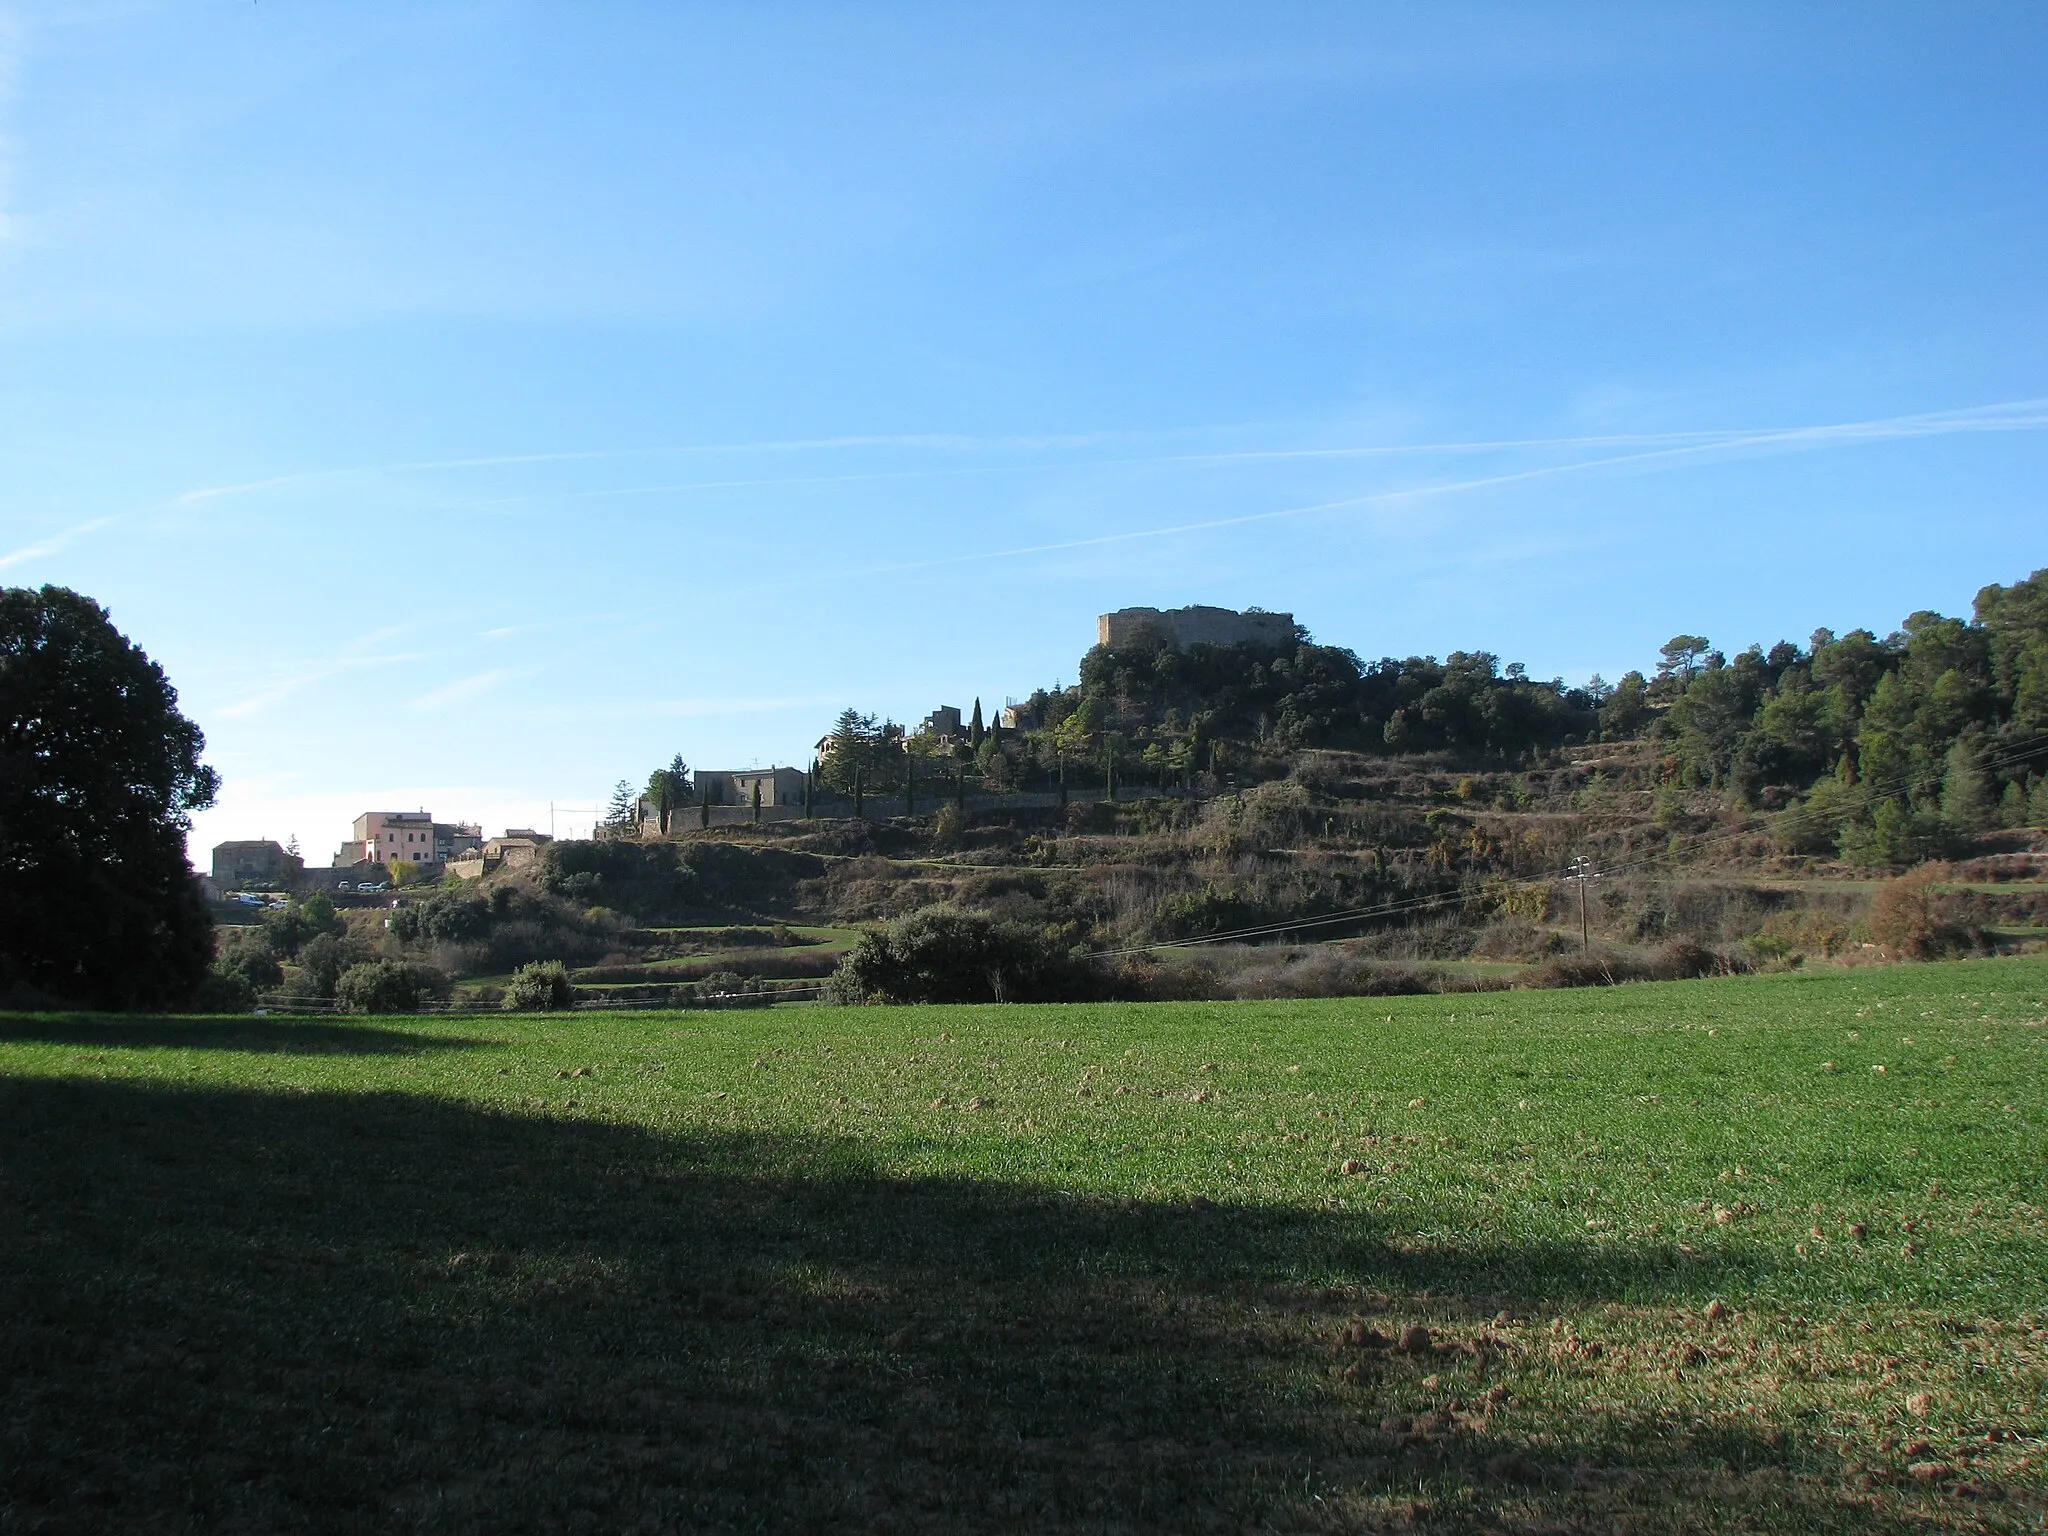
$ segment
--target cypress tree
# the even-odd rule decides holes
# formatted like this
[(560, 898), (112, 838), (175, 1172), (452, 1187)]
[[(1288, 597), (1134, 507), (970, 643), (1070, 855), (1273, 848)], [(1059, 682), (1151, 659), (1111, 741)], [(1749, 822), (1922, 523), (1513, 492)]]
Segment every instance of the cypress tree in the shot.
[(976, 697), (973, 707), (970, 728), (970, 748), (978, 750), (982, 743), (985, 733), (981, 701)]
[(752, 786), (752, 821), (757, 827), (761, 821), (762, 799), (760, 781), (755, 779)]
[(810, 770), (805, 773), (803, 784), (803, 810), (806, 821), (814, 818), (813, 791), (813, 782), (817, 767), (815, 758)]

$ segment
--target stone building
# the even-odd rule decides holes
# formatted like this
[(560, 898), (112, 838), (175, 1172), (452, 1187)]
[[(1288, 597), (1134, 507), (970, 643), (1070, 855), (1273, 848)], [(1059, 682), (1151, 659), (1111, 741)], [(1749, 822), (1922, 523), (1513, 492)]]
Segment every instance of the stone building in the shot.
[(212, 848), (211, 878), (218, 887), (225, 890), (254, 886), (273, 887), (291, 885), (302, 872), (303, 861), (273, 840), (227, 841)]
[(794, 767), (772, 767), (767, 769), (729, 770), (697, 770), (693, 776), (698, 801), (712, 806), (752, 806), (755, 787), (759, 785), (762, 807), (802, 805), (806, 773)]
[(1221, 646), (1248, 645), (1283, 650), (1294, 645), (1296, 628), (1292, 614), (1249, 610), (1242, 612), (1200, 605), (1164, 611), (1147, 607), (1129, 608), (1098, 616), (1098, 645), (1116, 647), (1131, 643), (1145, 630), (1156, 632), (1178, 649), (1200, 644)]
[(925, 717), (918, 728), (919, 734), (934, 737), (942, 747), (966, 737), (966, 728), (961, 710), (954, 706), (941, 705)]
[(547, 846), (555, 840), (550, 835), (531, 829), (509, 828), (505, 833), (464, 851), (447, 862), (447, 872), (465, 880), (476, 879), (501, 868), (522, 869), (538, 865)]

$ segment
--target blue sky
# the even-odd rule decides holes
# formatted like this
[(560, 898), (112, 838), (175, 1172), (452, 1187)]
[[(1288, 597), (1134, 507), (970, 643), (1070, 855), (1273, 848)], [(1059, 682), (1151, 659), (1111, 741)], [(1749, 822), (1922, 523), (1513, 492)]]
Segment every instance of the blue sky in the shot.
[(502, 827), (596, 799), (676, 752), (710, 767), (797, 761), (845, 703), (904, 718), (1072, 679), (1099, 611), (1128, 604), (1261, 604), (1367, 656), (1490, 649), (1542, 676), (1618, 675), (1682, 629), (1729, 647), (1966, 608), (1976, 588), (2048, 566), (2048, 90), (2048, 11), (2039, 6), (963, 6), (0, 3), (0, 581), (80, 588), (168, 668), (227, 782), (193, 840), (295, 834), (318, 862), (358, 809), (420, 806)]

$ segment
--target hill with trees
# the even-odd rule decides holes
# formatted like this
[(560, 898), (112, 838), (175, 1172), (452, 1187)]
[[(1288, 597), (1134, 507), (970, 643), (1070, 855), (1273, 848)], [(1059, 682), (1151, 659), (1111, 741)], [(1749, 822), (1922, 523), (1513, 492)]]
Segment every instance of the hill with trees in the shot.
[[(1022, 707), (1029, 727), (946, 744), (854, 709), (841, 716), (821, 780), (870, 788), (864, 814), (702, 829), (695, 816), (671, 817), (668, 833), (621, 825), (596, 842), (556, 844), (536, 871), (418, 897), (383, 929), (354, 935), (354, 957), (429, 965), (487, 997), (520, 965), (561, 959), (586, 992), (655, 999), (719, 976), (728, 995), (818, 986), (843, 969), (841, 994), (936, 996), (970, 983), (918, 968), (947, 946), (1010, 958), (973, 969), (993, 995), (1258, 996), (1554, 983), (2033, 946), (2048, 934), (2048, 572), (1981, 592), (1969, 620), (1917, 612), (1888, 637), (1857, 630), (1723, 653), (1700, 635), (1675, 635), (1649, 668), (1580, 687), (1536, 679), (1484, 652), (1366, 662), (1300, 634), (1288, 648), (1172, 647), (1146, 637), (1084, 656), (1076, 685), (1038, 691)], [(923, 785), (972, 787), (967, 803), (933, 787), (909, 816), (894, 790), (909, 773)], [(875, 944), (849, 959), (860, 931)]]

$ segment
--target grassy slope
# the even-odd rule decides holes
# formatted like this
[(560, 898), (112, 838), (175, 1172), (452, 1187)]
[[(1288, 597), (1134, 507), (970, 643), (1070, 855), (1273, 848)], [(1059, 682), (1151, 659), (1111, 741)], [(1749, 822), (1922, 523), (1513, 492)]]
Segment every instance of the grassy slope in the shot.
[[(2035, 1529), (2048, 1511), (2048, 1222), (2048, 961), (2027, 959), (1584, 991), (1296, 1003), (778, 1012), (371, 1023), (0, 1020), (0, 1530), (164, 1527), (688, 1528), (1549, 1529), (1576, 1516), (1606, 1528)], [(1413, 1321), (1435, 1330), (1428, 1354), (1343, 1342), (1355, 1323), (1392, 1335)]]

